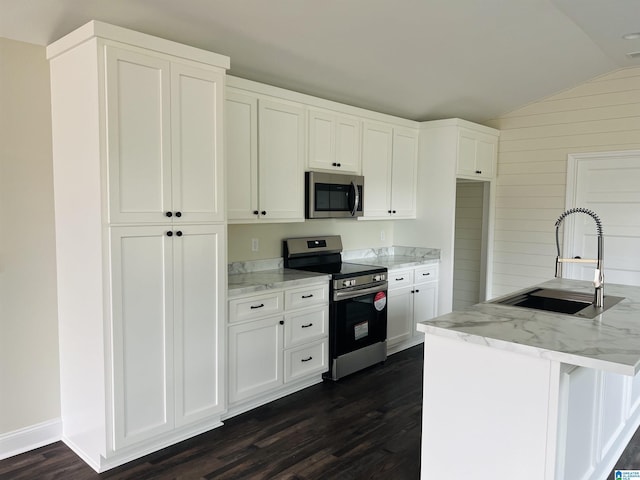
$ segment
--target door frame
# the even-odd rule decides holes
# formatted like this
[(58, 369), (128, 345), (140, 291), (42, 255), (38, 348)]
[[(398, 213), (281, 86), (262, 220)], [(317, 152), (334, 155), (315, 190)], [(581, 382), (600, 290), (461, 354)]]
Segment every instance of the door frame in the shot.
[[(565, 201), (565, 210), (576, 207), (575, 200), (578, 184), (577, 180), (578, 170), (578, 165), (581, 160), (587, 160), (600, 159), (604, 161), (610, 159), (629, 157), (636, 157), (640, 156), (640, 150), (625, 150), (579, 153), (570, 153), (567, 157), (567, 171)], [(569, 244), (568, 239), (573, 239), (575, 234), (575, 222), (571, 215), (564, 219), (563, 243), (561, 255), (566, 258), (569, 254)], [(566, 273), (571, 273), (568, 268)]]

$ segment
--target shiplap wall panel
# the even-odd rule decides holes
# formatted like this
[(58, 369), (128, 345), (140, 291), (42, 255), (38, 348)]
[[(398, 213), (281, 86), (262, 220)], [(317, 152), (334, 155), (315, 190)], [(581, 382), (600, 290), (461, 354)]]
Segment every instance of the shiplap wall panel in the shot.
[(456, 215), (454, 249), (453, 305), (453, 310), (459, 310), (479, 302), (480, 298), (481, 253), (482, 231), (483, 201), (484, 185), (480, 182), (458, 182), (456, 190)]
[(615, 71), (516, 110), (490, 122), (490, 126), (500, 130), (495, 208), (495, 224), (492, 291), (495, 297), (553, 278), (555, 255), (555, 221), (565, 209), (567, 158), (569, 154), (640, 149), (640, 67)]

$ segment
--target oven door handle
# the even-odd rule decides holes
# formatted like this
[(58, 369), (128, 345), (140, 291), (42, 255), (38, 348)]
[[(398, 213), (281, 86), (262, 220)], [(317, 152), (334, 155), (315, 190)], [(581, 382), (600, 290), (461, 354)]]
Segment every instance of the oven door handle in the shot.
[(388, 286), (387, 282), (383, 282), (374, 286), (363, 288), (355, 290), (339, 291), (335, 291), (333, 295), (333, 300), (336, 301), (350, 299), (374, 293), (381, 291), (386, 291)]
[(355, 182), (356, 181), (352, 181), (351, 184), (351, 189), (352, 187), (354, 193), (353, 196), (354, 197), (353, 208), (350, 213), (352, 217), (355, 216), (359, 206), (360, 202), (360, 198), (359, 191)]

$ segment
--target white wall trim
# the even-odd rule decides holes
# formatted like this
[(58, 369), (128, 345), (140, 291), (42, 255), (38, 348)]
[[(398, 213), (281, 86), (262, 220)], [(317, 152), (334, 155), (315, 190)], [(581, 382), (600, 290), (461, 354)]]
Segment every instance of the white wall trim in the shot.
[(0, 435), (0, 460), (4, 459), (38, 448), (55, 442), (61, 440), (62, 428), (62, 422), (60, 418), (56, 418), (51, 420)]

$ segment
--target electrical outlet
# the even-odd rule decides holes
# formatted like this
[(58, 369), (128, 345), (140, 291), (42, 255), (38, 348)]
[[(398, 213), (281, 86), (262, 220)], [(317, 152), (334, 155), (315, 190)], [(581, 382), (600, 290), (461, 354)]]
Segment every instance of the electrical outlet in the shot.
[(252, 238), (251, 241), (251, 249), (253, 252), (257, 252), (259, 249), (259, 240), (256, 238)]
[(385, 232), (386, 231), (382, 230), (380, 232), (380, 240), (383, 241), (385, 240)]

